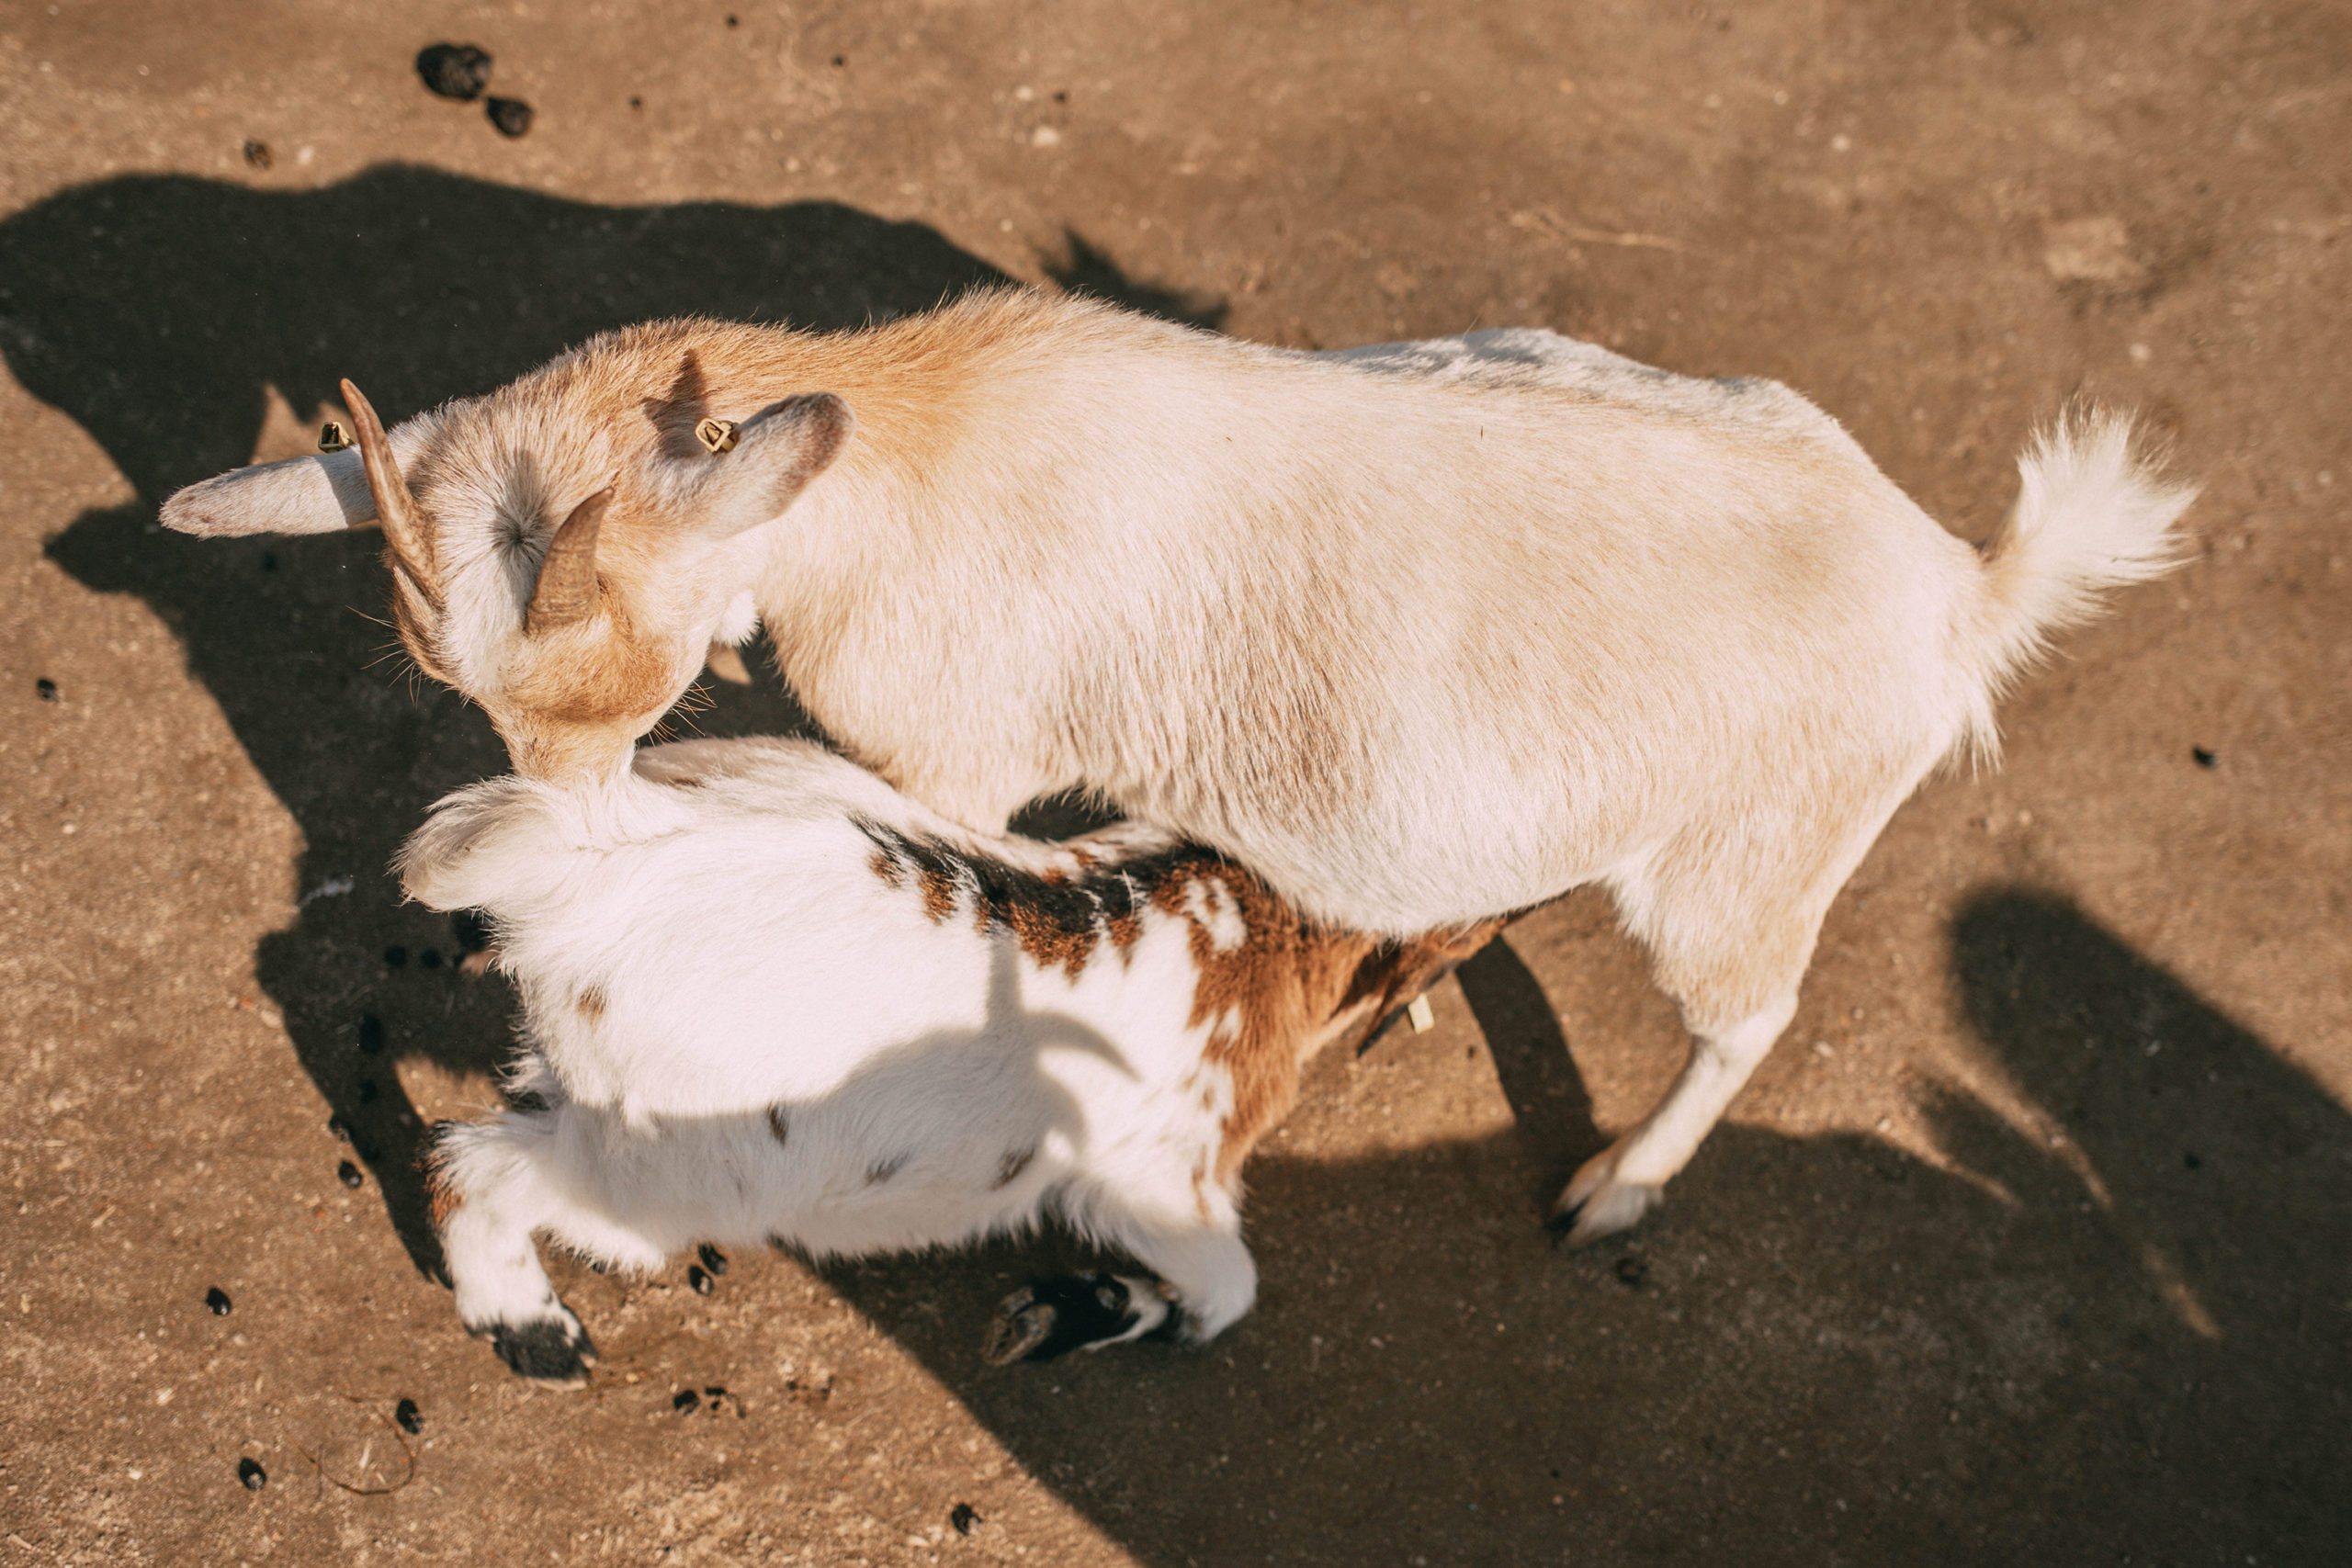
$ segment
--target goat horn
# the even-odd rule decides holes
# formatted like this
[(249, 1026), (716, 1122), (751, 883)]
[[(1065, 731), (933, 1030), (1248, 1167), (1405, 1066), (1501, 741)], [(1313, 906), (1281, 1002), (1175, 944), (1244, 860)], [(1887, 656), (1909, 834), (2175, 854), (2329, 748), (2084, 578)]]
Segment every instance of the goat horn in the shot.
[(536, 636), (583, 621), (594, 612), (597, 600), (595, 553), (600, 523), (615, 494), (611, 485), (582, 501), (558, 528), (548, 547), (526, 616), (526, 632)]
[(380, 525), (397, 565), (436, 604), (442, 596), (429, 534), (421, 525), (415, 501), (407, 487), (383, 426), (368, 400), (347, 378), (339, 383), (347, 407), (352, 413), (366, 477)]

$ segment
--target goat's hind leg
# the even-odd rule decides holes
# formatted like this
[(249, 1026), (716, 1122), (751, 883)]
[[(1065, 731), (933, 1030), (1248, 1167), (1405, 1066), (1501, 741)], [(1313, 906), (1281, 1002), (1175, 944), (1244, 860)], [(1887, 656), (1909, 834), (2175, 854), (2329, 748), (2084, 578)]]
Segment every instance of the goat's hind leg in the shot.
[(1100, 1232), (1155, 1272), (1149, 1279), (1102, 1271), (1035, 1279), (1001, 1302), (984, 1337), (982, 1358), (992, 1365), (1047, 1359), (1078, 1348), (1094, 1349), (1145, 1338), (1172, 1338), (1198, 1346), (1216, 1337), (1254, 1305), (1257, 1277), (1253, 1259), (1238, 1234), (1238, 1214), (1221, 1192), (1212, 1192), (1209, 1220), (1159, 1224), (1136, 1214), (1096, 1217)]
[(1556, 1203), (1551, 1224), (1577, 1246), (1630, 1227), (1662, 1201), (1665, 1183), (1687, 1163), (1794, 1015), (1801, 982), (1829, 906), (1910, 786), (1869, 797), (1840, 826), (1751, 818), (1737, 839), (1691, 833), (1669, 847), (1648, 866), (1616, 884), (1621, 914), (1652, 953), (1658, 984), (1677, 1004), (1691, 1037), (1690, 1054), (1676, 1083), (1645, 1118), (1577, 1171)]
[(1153, 1280), (1095, 1270), (1077, 1274), (1035, 1277), (999, 1303), (983, 1337), (982, 1359), (991, 1366), (1006, 1366), (1021, 1360), (1047, 1361), (1075, 1349), (1092, 1349), (1169, 1333), (1182, 1317)]

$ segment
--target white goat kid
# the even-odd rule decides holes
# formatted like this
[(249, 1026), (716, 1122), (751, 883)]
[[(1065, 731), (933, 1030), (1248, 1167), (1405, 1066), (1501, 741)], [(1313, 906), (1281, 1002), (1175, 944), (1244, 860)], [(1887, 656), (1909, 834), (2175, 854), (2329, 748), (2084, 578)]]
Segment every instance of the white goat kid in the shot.
[[(415, 416), (387, 436), (346, 382), (362, 450), (237, 471), (175, 495), (163, 520), (194, 534), (315, 531), (384, 521), (401, 635), (420, 663), (482, 705), (530, 775), (605, 778), (699, 670), (708, 638), (748, 637), (757, 615), (805, 708), (859, 761), (948, 818), (992, 832), (1031, 797), (1077, 786), (1248, 864), (1307, 916), (1399, 936), (1521, 909), (1587, 882), (1608, 886), (1694, 1037), (1689, 1066), (1652, 1114), (1577, 1173), (1558, 1204), (1579, 1241), (1633, 1224), (1686, 1160), (1788, 1021), (1826, 907), (1895, 807), (1942, 758), (1994, 749), (1993, 700), (2061, 624), (2087, 613), (2099, 591), (2161, 571), (2188, 491), (2161, 484), (2133, 455), (2128, 421), (2096, 416), (2058, 427), (2028, 451), (2018, 507), (1979, 551), (1940, 530), (1818, 409), (1775, 383), (1680, 378), (1544, 332), (1512, 331), (1315, 356), (1252, 345), (1070, 299), (1001, 292), (850, 335), (673, 321), (605, 334), (496, 392)], [(706, 416), (741, 423), (738, 446), (715, 457), (692, 434)]]
[(1241, 1161), (1291, 1104), (1303, 1059), (1336, 1038), (1356, 1039), (1483, 942), (1494, 925), (1410, 944), (1323, 930), (1299, 919), (1245, 872), (1155, 829), (1122, 826), (1062, 844), (978, 838), (907, 800), (852, 764), (803, 742), (735, 739), (648, 748), (620, 780), (567, 787), (507, 776), (444, 799), (402, 854), (408, 891), (435, 908), (482, 908), (525, 1002), (523, 1088), (538, 1105), (436, 1130), (428, 1168), (436, 1225), (461, 1319), (521, 1374), (576, 1382), (593, 1353), (587, 1334), (554, 1294), (533, 1246), (537, 1232), (604, 1265), (649, 1269), (695, 1241), (786, 1243), (819, 1258), (909, 1249), (1021, 1230), (1048, 1213), (1146, 1265), (1156, 1280), (1095, 1275), (1036, 1281), (1000, 1307), (985, 1351), (996, 1362), (1163, 1332), (1198, 1342), (1216, 1337), (1253, 1304), (1256, 1271), (1238, 1231)]

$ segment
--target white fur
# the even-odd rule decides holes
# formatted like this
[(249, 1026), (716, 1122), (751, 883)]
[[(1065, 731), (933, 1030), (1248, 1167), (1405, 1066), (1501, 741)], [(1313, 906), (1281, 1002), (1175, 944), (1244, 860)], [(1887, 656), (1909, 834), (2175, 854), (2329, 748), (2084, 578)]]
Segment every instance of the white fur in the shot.
[[(1194, 1024), (1193, 931), (1226, 950), (1254, 939), (1227, 892), (1196, 912), (1141, 911), (1139, 935), (1124, 952), (1104, 936), (1076, 976), (1031, 961), (1003, 929), (982, 930), (968, 887), (935, 919), (910, 875), (885, 879), (865, 822), (1035, 872), (1081, 873), (1074, 847), (978, 840), (813, 745), (753, 739), (654, 747), (613, 787), (569, 790), (506, 776), (444, 799), (402, 853), (406, 888), (433, 908), (482, 908), (524, 1000), (527, 1061), (519, 1084), (546, 1103), (440, 1134), (436, 1179), (457, 1201), (442, 1233), (461, 1318), (481, 1333), (548, 1320), (570, 1325), (531, 1248), (535, 1230), (605, 1264), (650, 1269), (693, 1241), (787, 1242), (818, 1257), (910, 1249), (1022, 1229), (1049, 1213), (1158, 1270), (1197, 1340), (1215, 1337), (1251, 1306), (1256, 1274), (1239, 1237), (1236, 1190), (1214, 1179), (1233, 1090), (1225, 1069), (1203, 1056), (1216, 1020)], [(1126, 826), (1075, 841), (1102, 870), (1171, 847), (1168, 835)]]

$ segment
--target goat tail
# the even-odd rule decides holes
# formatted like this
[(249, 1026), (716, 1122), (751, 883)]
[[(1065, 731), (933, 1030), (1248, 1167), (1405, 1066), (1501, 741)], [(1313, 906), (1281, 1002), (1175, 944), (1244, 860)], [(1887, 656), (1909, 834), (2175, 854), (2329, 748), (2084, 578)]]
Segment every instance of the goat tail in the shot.
[(2053, 632), (2093, 616), (2108, 590), (2158, 577), (2182, 562), (2186, 550), (2174, 525), (2198, 493), (2195, 486), (2166, 479), (2160, 457), (2148, 451), (2130, 414), (2086, 406), (2071, 411), (2037, 434), (2019, 458), (2020, 491), (2013, 509), (1979, 551), (1985, 586), (1988, 684), (1997, 691), (2043, 656)]

